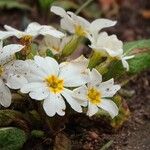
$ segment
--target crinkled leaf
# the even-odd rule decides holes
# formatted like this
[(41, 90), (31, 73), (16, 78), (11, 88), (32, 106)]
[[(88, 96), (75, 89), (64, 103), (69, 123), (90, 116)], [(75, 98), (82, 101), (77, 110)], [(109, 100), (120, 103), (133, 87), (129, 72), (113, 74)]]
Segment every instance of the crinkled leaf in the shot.
[(138, 73), (143, 70), (150, 68), (150, 52), (146, 52), (148, 53), (144, 53), (138, 54), (135, 56), (136, 57), (128, 61), (129, 63), (130, 68), (129, 73), (135, 74)]
[(26, 141), (27, 140), (27, 136), (23, 130), (13, 127), (9, 127), (5, 128), (0, 128), (0, 149), (3, 150), (20, 150), (23, 146), (23, 145)]
[(124, 52), (128, 54), (129, 53), (133, 53), (135, 52), (131, 52), (136, 49), (140, 49), (149, 48), (150, 50), (150, 40), (149, 39), (147, 40), (141, 40), (130, 42), (128, 42), (124, 43), (123, 50), (124, 48)]

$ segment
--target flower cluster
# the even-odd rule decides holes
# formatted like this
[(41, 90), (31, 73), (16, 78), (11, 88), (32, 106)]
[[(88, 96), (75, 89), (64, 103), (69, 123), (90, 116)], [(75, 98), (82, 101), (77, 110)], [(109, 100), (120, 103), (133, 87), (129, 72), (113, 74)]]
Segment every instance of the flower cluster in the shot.
[[(83, 18), (69, 11), (66, 12), (64, 9), (56, 6), (52, 6), (50, 11), (61, 17), (61, 28), (67, 31), (65, 34), (48, 25), (41, 25), (35, 22), (29, 24), (25, 31), (20, 31), (7, 25), (4, 25), (5, 31), (0, 31), (0, 104), (5, 107), (9, 107), (11, 103), (11, 93), (10, 89), (18, 90), (22, 93), (26, 94), (28, 93), (31, 99), (41, 101), (46, 114), (51, 117), (57, 114), (61, 116), (65, 115), (65, 109), (69, 106), (74, 110), (79, 113), (83, 112), (83, 106), (88, 116), (92, 116), (97, 113), (100, 108), (109, 113), (112, 118), (118, 115), (118, 107), (111, 99), (116, 93), (120, 89), (120, 85), (114, 83), (114, 79), (102, 82), (101, 70), (97, 69), (98, 63), (101, 58), (105, 58), (102, 64), (105, 64), (105, 60), (109, 60), (109, 62), (121, 60), (124, 67), (129, 71), (129, 66), (127, 60), (132, 58), (135, 56), (126, 56), (123, 52), (123, 43), (114, 35), (109, 35), (105, 32), (100, 32), (103, 28), (107, 28), (115, 25), (117, 22), (107, 19), (97, 19), (92, 22), (90, 22)], [(81, 40), (81, 37), (89, 40), (90, 42), (89, 48), (92, 49), (92, 54), (89, 58), (85, 58), (83, 55), (71, 61), (67, 60), (67, 56), (71, 55), (77, 48), (77, 46)], [(17, 37), (20, 43), (18, 44), (11, 44), (3, 47), (3, 40), (13, 36)], [(39, 35), (43, 35), (43, 40), (41, 40), (35, 53), (33, 53), (32, 45), (34, 41)], [(48, 52), (52, 53), (51, 57)], [(95, 58), (94, 55), (100, 56)]]

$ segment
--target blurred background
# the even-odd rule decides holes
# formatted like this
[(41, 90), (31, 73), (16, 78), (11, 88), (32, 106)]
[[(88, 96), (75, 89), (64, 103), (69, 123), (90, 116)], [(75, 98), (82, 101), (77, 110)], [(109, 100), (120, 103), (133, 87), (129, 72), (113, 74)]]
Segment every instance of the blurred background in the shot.
[[(143, 39), (150, 38), (150, 0), (89, 0), (90, 3), (79, 13), (82, 16), (91, 21), (97, 18), (107, 18), (117, 20), (118, 24), (114, 27), (107, 30), (110, 33), (117, 34), (121, 40), (126, 41), (131, 41), (137, 39)], [(84, 3), (88, 2), (88, 0), (0, 0), (0, 29), (3, 30), (3, 25), (7, 24), (17, 28), (17, 29), (24, 30), (28, 23), (34, 21), (38, 22), (42, 24), (48, 24), (53, 25), (59, 29), (59, 17), (51, 13), (50, 12), (50, 5), (57, 5), (62, 7), (67, 10), (76, 11), (82, 7)]]

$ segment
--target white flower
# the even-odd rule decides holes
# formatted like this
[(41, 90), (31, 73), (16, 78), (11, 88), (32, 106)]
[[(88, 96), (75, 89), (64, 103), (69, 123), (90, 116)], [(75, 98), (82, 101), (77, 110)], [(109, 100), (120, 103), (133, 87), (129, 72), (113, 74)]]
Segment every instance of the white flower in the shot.
[(91, 23), (82, 17), (78, 16), (74, 13), (69, 11), (66, 12), (63, 8), (56, 6), (52, 6), (51, 8), (51, 12), (55, 13), (55, 14), (60, 16), (61, 18), (62, 16), (61, 23), (61, 28), (70, 32), (70, 33), (74, 33), (80, 36), (87, 36), (85, 37), (92, 35), (90, 34), (95, 34), (99, 32), (102, 29), (108, 27), (114, 26), (116, 23), (116, 21), (112, 21), (108, 19), (97, 19)]
[[(15, 36), (20, 39), (20, 38), (24, 38), (25, 37), (30, 39), (34, 38), (39, 35), (50, 35), (58, 38), (62, 38), (64, 35), (63, 33), (50, 26), (46, 25), (40, 25), (40, 24), (36, 22), (33, 22), (29, 24), (25, 30), (26, 31), (20, 31), (10, 26), (6, 25), (4, 27), (10, 35), (11, 36)], [(0, 31), (3, 32), (3, 35), (6, 35), (6, 31)], [(6, 38), (9, 37), (9, 36), (6, 36)]]
[(90, 73), (90, 82), (86, 85), (88, 86), (82, 86), (78, 88), (73, 91), (74, 93), (74, 97), (81, 100), (83, 103), (87, 102), (88, 108), (87, 114), (88, 116), (92, 116), (96, 113), (97, 113), (99, 108), (103, 109), (109, 113), (112, 118), (113, 118), (118, 115), (118, 108), (115, 103), (111, 100), (110, 101), (110, 97), (113, 97), (116, 92), (120, 89), (120, 86), (118, 85), (114, 85), (114, 81), (113, 79), (107, 80), (109, 81), (102, 82), (102, 77), (96, 69), (93, 69)]
[(106, 51), (111, 57), (115, 57), (119, 55), (119, 56), (122, 55), (123, 51), (123, 45), (122, 41), (118, 40), (117, 36), (116, 35), (112, 35), (110, 36), (105, 32), (103, 32), (99, 34), (96, 40), (95, 36), (90, 39), (91, 43), (90, 47), (96, 51), (102, 52), (100, 51)]
[(42, 50), (40, 51), (44, 50), (44, 51), (48, 49), (50, 49), (54, 55), (55, 54), (61, 53), (66, 44), (70, 41), (72, 37), (64, 37), (61, 39), (50, 36), (46, 36), (43, 40), (39, 47), (39, 50)]
[(129, 70), (129, 65), (127, 61), (128, 60), (134, 58), (134, 55), (129, 56), (125, 56), (125, 54), (124, 54), (120, 56), (120, 61), (121, 59), (124, 69), (125, 67), (128, 72)]
[(16, 44), (12, 44), (2, 47), (3, 44), (1, 40), (0, 45), (0, 104), (5, 107), (9, 107), (11, 103), (11, 95), (10, 91), (3, 81), (6, 75), (5, 68), (7, 65), (7, 63), (13, 59), (13, 55), (17, 52), (21, 50), (23, 47), (22, 45)]
[(12, 36), (13, 36), (13, 33), (12, 32), (4, 31), (0, 31), (0, 40), (3, 40)]
[(39, 56), (35, 56), (34, 60), (28, 60), (26, 61), (29, 65), (30, 72), (26, 73), (26, 78), (28, 79), (28, 83), (24, 85), (21, 89), (22, 94), (23, 93), (29, 93), (29, 95), (32, 99), (39, 100), (44, 100), (43, 103), (43, 107), (48, 116), (53, 116), (57, 113), (58, 115), (62, 116), (66, 113), (64, 111), (66, 108), (64, 97), (66, 100), (74, 110), (78, 112), (82, 112), (82, 108), (80, 102), (72, 97), (72, 91), (68, 88), (78, 87), (88, 82), (89, 77), (88, 75), (89, 71), (87, 68), (88, 63), (86, 59), (83, 57), (81, 57), (75, 60), (70, 62), (66, 62), (62, 63), (59, 65), (55, 59), (48, 57), (43, 58)]
[(107, 53), (110, 57), (115, 58), (116, 58), (122, 61), (123, 67), (127, 69), (128, 72), (129, 68), (129, 65), (127, 61), (127, 60), (132, 58), (135, 56), (131, 55), (133, 56), (125, 56), (124, 52), (123, 51), (123, 43), (122, 41), (118, 39), (116, 35), (110, 35), (110, 36), (105, 32), (103, 32), (99, 34), (98, 35), (96, 39), (95, 36), (91, 36), (90, 40), (91, 42), (91, 43), (90, 47), (95, 51), (102, 52), (106, 53), (107, 56)]

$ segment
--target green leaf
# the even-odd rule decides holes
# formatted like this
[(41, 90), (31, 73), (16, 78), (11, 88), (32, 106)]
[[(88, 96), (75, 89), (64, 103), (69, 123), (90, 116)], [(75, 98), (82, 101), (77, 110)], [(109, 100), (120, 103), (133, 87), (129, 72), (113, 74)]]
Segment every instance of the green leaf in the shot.
[(33, 43), (31, 45), (31, 49), (29, 54), (28, 54), (26, 58), (29, 59), (33, 59), (36, 54), (37, 56), (38, 50), (37, 52), (38, 47), (37, 44)]
[(127, 43), (126, 42), (124, 46), (124, 50), (127, 55), (134, 55), (135, 57), (129, 60), (128, 61), (130, 68), (130, 69), (127, 73), (125, 69), (126, 68), (123, 68), (121, 61), (117, 61), (112, 63), (109, 67), (108, 70), (109, 70), (105, 75), (105, 79), (116, 78), (122, 77), (124, 75), (131, 75), (139, 73), (142, 71), (147, 69), (150, 68), (150, 40), (143, 40), (139, 41), (136, 41)]
[(31, 8), (27, 5), (15, 0), (0, 0), (0, 8), (2, 8), (13, 9), (13, 8), (25, 10), (30, 10)]
[(26, 141), (27, 140), (27, 136), (23, 130), (13, 127), (9, 127), (5, 128), (0, 128), (0, 149), (3, 150), (20, 150), (23, 146), (23, 145)]
[(51, 50), (49, 49), (47, 49), (46, 52), (46, 56), (52, 57), (53, 59), (54, 56)]
[(21, 128), (27, 131), (29, 130), (28, 123), (27, 121), (21, 112), (20, 112), (13, 110), (5, 109), (7, 110), (0, 110), (0, 127), (9, 126), (12, 124)]
[(65, 1), (61, 0), (59, 1), (54, 2), (54, 5), (60, 6), (65, 9), (67, 10), (68, 9), (72, 8), (73, 9), (77, 9), (79, 6), (73, 1), (68, 0), (70, 1)]
[(128, 61), (129, 63), (130, 68), (129, 72), (130, 74), (134, 74), (139, 73), (139, 72), (144, 70), (150, 68), (150, 52), (146, 52), (148, 53), (142, 53), (135, 56), (136, 57)]
[(55, 0), (38, 0), (40, 6), (42, 10), (47, 10), (51, 5), (54, 1), (57, 1)]
[(146, 40), (141, 40), (130, 42), (128, 42), (124, 43), (124, 44), (123, 48), (125, 53), (127, 54), (131, 52), (132, 50), (136, 49), (140, 49), (140, 48), (144, 49), (145, 48), (149, 48), (150, 50), (150, 39)]

